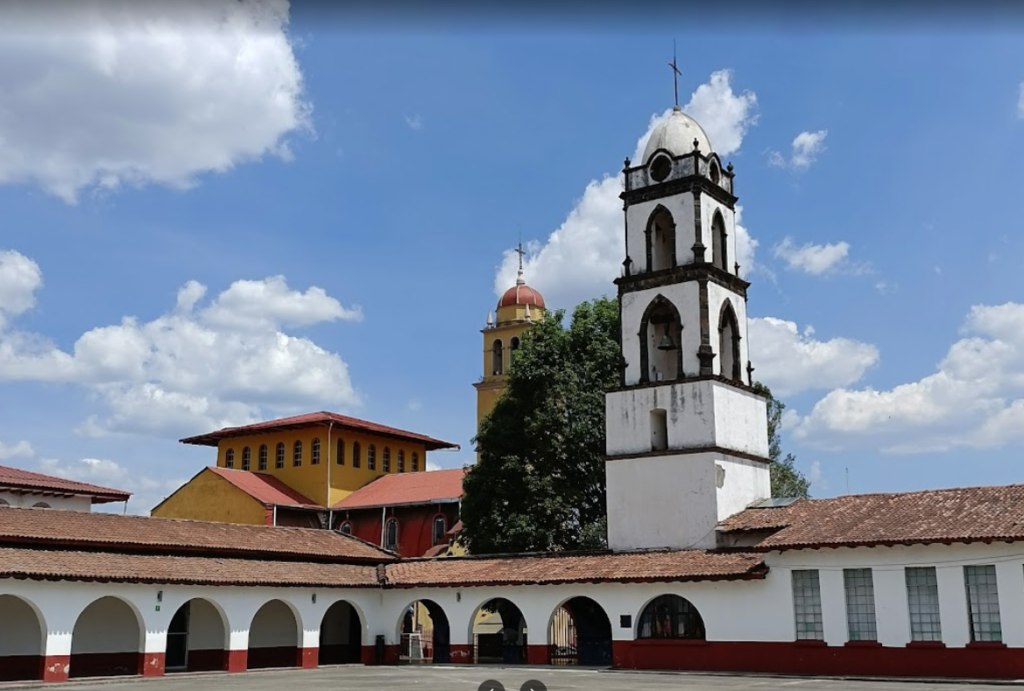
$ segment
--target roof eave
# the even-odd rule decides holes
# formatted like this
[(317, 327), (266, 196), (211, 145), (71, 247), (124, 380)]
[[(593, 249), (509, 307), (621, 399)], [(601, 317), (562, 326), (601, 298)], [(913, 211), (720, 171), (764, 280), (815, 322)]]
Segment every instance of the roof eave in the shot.
[(395, 508), (417, 506), (424, 506), (438, 504), (449, 504), (458, 503), (462, 500), (460, 496), (453, 498), (446, 498), (430, 499), (422, 501), (391, 503), (384, 503), (349, 506), (344, 506), (340, 503), (333, 506), (330, 510), (348, 510), (350, 511), (368, 509)]

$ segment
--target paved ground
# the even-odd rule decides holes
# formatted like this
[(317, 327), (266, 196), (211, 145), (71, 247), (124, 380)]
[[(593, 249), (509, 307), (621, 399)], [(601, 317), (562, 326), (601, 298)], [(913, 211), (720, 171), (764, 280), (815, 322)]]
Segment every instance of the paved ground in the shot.
[[(659, 691), (673, 689), (688, 691), (790, 691), (949, 691), (956, 688), (948, 683), (895, 681), (856, 681), (827, 679), (619, 672), (578, 669), (476, 667), (378, 667), (342, 666), (310, 670), (272, 670), (235, 674), (173, 675), (157, 679), (85, 680), (71, 684), (35, 686), (49, 690), (70, 689), (104, 691), (282, 691), (395, 691), (399, 690), (434, 691), (526, 691), (525, 683), (534, 679), (542, 682), (545, 687), (535, 687), (533, 691), (624, 691)], [(1006, 689), (1005, 685), (972, 685), (969, 690)], [(487, 680), (498, 681), (502, 686), (480, 686)]]

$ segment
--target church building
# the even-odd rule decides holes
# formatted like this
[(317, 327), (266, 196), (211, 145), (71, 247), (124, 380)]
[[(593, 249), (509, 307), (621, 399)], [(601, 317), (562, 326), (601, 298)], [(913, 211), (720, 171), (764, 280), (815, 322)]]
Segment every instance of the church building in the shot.
[[(223, 507), (199, 507), (188, 486), (153, 514), (209, 510), (208, 520), (67, 513), (33, 508), (0, 507), (0, 679), (65, 679), (116, 674), (156, 676), (182, 671), (241, 671), (263, 667), (308, 667), (358, 661), (368, 664), (496, 662), (779, 674), (1024, 679), (1024, 484), (796, 500), (770, 497), (766, 402), (751, 386), (746, 307), (748, 284), (736, 262), (735, 170), (720, 160), (703, 128), (678, 107), (654, 129), (641, 161), (625, 164), (623, 273), (616, 281), (621, 312), (622, 381), (606, 398), (608, 550), (580, 553), (405, 557), (335, 523), (365, 512), (385, 521), (399, 515), (391, 497), (401, 452), (407, 477), (421, 477), (425, 452), (446, 442), (325, 413), (207, 434), (183, 441), (217, 448), (218, 463), (192, 480), (221, 488), (214, 503), (244, 505), (250, 524), (228, 522)], [(478, 386), (479, 415), (486, 415), (522, 333), (543, 314), (544, 301), (520, 277), (484, 331), (485, 376)], [(263, 490), (240, 488), (231, 474), (263, 470), (317, 507), (307, 507), (273, 481)], [(452, 521), (450, 489), (424, 489), (447, 523)], [(326, 517), (326, 529), (282, 526), (305, 511)], [(501, 620), (500, 636), (488, 627), (488, 614)]]

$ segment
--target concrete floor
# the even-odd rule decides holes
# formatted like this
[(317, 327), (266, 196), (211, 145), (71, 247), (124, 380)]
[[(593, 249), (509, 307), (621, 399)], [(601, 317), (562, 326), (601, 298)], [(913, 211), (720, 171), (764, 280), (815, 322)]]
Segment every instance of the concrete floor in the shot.
[[(52, 690), (93, 688), (114, 691), (301, 691), (390, 691), (409, 689), (417, 691), (508, 691), (526, 691), (525, 682), (535, 680), (542, 682), (548, 691), (658, 691), (672, 689), (691, 691), (787, 690), (802, 691), (922, 691), (929, 689), (947, 691), (952, 688), (948, 682), (859, 681), (806, 678), (784, 678), (600, 671), (587, 669), (472, 667), (459, 666), (387, 667), (339, 666), (310, 670), (272, 670), (235, 674), (174, 675), (152, 679), (126, 678), (122, 680), (106, 679), (83, 680), (67, 685), (32, 685), (38, 689)], [(970, 690), (1005, 689), (1005, 685), (979, 685), (970, 686)], [(501, 687), (480, 685), (489, 680), (500, 682)], [(0, 684), (0, 689), (11, 688), (6, 684)], [(538, 687), (532, 691), (545, 691)]]

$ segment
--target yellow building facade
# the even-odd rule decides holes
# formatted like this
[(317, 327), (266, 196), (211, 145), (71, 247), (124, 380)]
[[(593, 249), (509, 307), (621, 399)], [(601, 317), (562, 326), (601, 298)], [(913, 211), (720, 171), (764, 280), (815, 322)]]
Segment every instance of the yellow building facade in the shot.
[(505, 292), (498, 302), (495, 315), (488, 314), (487, 324), (483, 331), (483, 376), (474, 385), (477, 391), (477, 431), (485, 417), (492, 411), (505, 389), (508, 371), (515, 353), (521, 346), (523, 335), (538, 322), (544, 319), (546, 312), (545, 302), (540, 293), (525, 283), (522, 266), (522, 249), (520, 245), (520, 263), (516, 284)]

